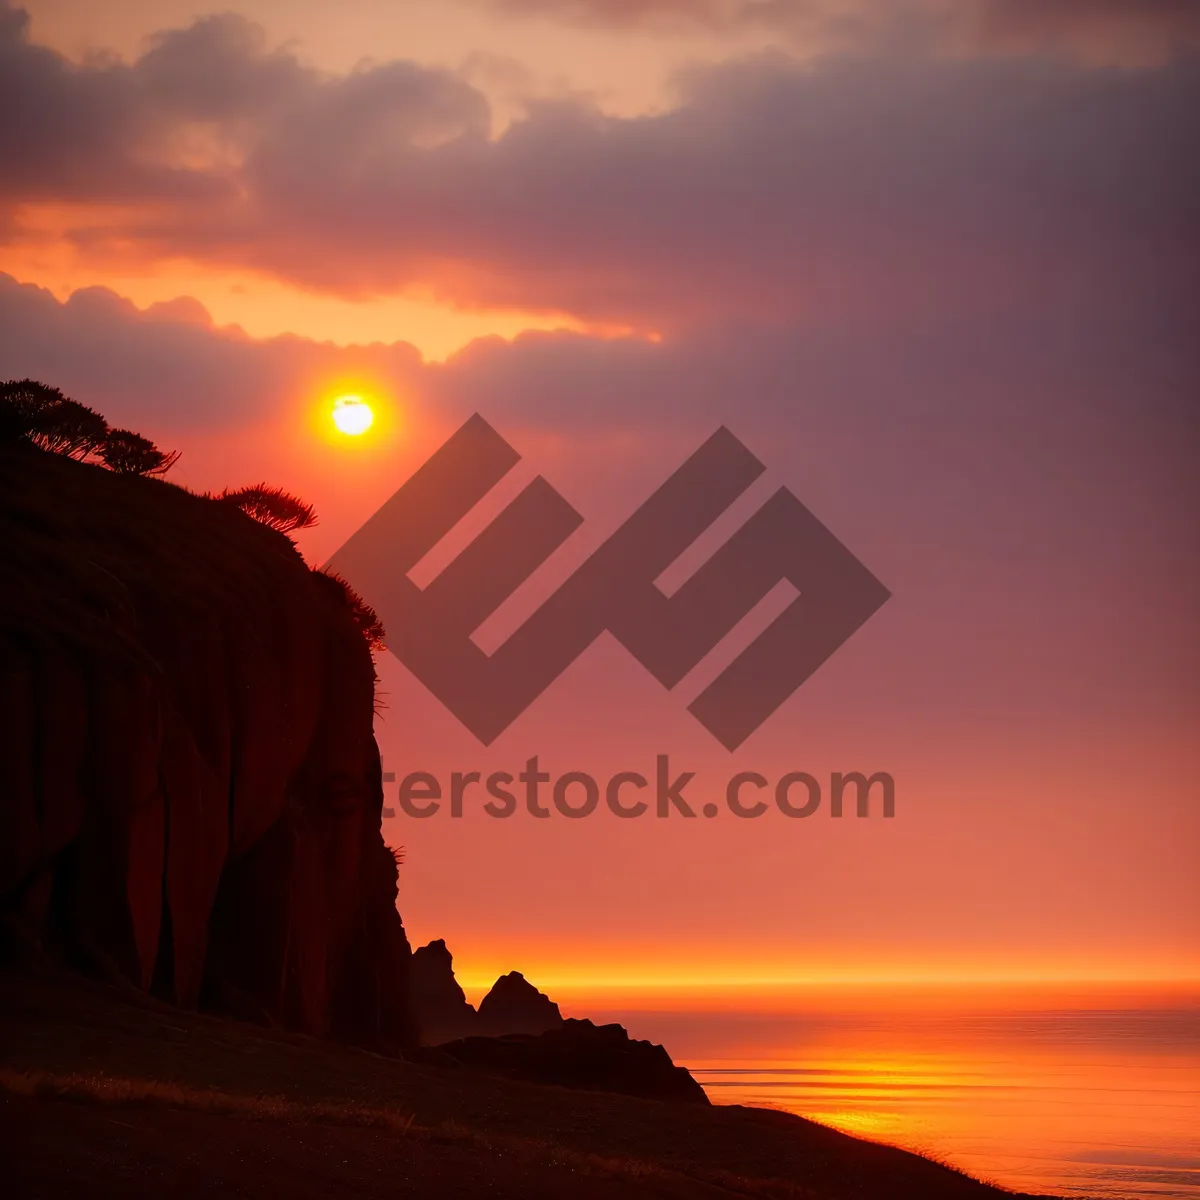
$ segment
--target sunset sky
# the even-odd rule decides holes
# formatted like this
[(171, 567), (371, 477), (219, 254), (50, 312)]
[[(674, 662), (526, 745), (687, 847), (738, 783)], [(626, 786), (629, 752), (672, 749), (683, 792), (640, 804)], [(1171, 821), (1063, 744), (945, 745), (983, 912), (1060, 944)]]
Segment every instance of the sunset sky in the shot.
[[(732, 755), (685, 711), (700, 682), (667, 692), (612, 640), (604, 637), (498, 740), (485, 749), (391, 657), (382, 657), (379, 738), (387, 771), (516, 770), (535, 752), (551, 771), (652, 771), (656, 753), (695, 773), (695, 799), (716, 798), (734, 771), (889, 771), (896, 779), (896, 818), (659, 820), (438, 818), (387, 822), (385, 836), (407, 848), (399, 903), (414, 944), (445, 936), (467, 984), (519, 967), (542, 986), (923, 979), (1200, 978), (1200, 538), (1200, 336), (1200, 4), (1171, 0), (233, 0), (234, 9), (207, 16), (201, 0), (0, 0), (0, 377), (35, 376), (183, 455), (171, 478), (195, 490), (270, 481), (314, 503), (322, 522), (300, 542), (311, 562), (324, 562), (471, 413), (478, 411), (524, 456), (513, 481), (543, 474), (586, 520), (491, 629), (501, 637), (722, 423), (766, 464), (740, 515), (785, 484), (886, 584), (893, 599)], [(334, 397), (361, 393), (377, 418), (362, 438), (339, 435), (329, 417)]]

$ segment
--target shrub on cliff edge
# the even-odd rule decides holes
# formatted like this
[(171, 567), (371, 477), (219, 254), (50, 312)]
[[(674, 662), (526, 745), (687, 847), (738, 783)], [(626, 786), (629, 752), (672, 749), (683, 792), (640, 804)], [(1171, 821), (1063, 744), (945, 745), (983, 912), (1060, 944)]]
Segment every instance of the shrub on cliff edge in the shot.
[(11, 441), (23, 440), (48, 451), (82, 459), (100, 452), (108, 434), (107, 422), (100, 414), (68, 398), (58, 389), (31, 379), (0, 382), (0, 440)]
[(254, 519), (281, 533), (287, 534), (298, 530), (310, 528), (317, 524), (317, 517), (313, 506), (282, 490), (261, 483), (232, 491), (227, 489), (215, 498), (233, 505)]
[(162, 475), (178, 461), (179, 452), (162, 452), (149, 440), (129, 430), (111, 429), (102, 415), (64, 395), (61, 390), (31, 379), (0, 382), (0, 442), (24, 441), (45, 451), (83, 460), (98, 459), (113, 472), (146, 475)]
[(114, 472), (155, 476), (164, 474), (177, 462), (180, 455), (178, 451), (169, 452), (160, 451), (150, 440), (128, 430), (110, 430), (99, 452), (105, 464)]

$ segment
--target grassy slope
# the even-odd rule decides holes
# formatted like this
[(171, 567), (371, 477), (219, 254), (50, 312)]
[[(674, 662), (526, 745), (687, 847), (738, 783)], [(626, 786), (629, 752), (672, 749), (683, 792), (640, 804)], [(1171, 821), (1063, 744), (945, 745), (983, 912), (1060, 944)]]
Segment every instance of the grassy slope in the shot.
[(21, 1196), (279, 1194), (298, 1196), (772, 1196), (827, 1200), (855, 1197), (983, 1200), (1004, 1194), (911, 1154), (851, 1138), (787, 1114), (734, 1107), (696, 1108), (507, 1081), (461, 1070), (420, 1066), (302, 1037), (175, 1010), (92, 983), (40, 972), (0, 973), (0, 1154)]

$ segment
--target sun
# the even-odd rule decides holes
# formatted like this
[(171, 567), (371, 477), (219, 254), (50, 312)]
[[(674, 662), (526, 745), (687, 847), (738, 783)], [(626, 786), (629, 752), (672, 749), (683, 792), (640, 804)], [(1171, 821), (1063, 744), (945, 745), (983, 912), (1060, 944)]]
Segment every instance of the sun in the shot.
[(374, 417), (371, 407), (358, 395), (349, 394), (340, 396), (335, 400), (332, 415), (333, 422), (340, 433), (351, 436), (358, 436), (366, 432), (372, 425)]

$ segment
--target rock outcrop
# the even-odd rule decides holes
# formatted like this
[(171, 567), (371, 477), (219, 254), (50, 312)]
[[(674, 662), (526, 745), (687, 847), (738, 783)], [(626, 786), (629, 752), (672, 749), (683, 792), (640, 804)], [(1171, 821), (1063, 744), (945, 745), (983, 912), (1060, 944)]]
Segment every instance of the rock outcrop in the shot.
[(0, 908), (9, 929), (184, 1006), (205, 1005), (304, 1031), (399, 1046), (416, 1040), (408, 1005), (409, 947), (395, 905), (397, 865), (381, 838), (382, 773), (372, 732), (374, 664), (342, 586), (308, 568), (289, 540), (228, 505), (151, 478), (119, 474), (20, 444), (0, 446)]
[(478, 1014), (454, 976), (452, 955), (443, 939), (437, 939), (415, 950), (412, 955), (410, 975), (412, 1009), (422, 1044), (433, 1045), (473, 1035), (479, 1031)]
[(598, 1026), (587, 1020), (566, 1019), (559, 1027), (536, 1036), (470, 1037), (438, 1047), (438, 1059), (515, 1078), (579, 1089), (610, 1092), (657, 1100), (701, 1104), (710, 1103), (704, 1091), (685, 1068), (676, 1066), (663, 1046), (630, 1038), (626, 1030), (618, 1024)]
[(557, 1005), (527, 981), (520, 972), (514, 971), (499, 978), (481, 1002), (477, 1011), (468, 1001), (454, 974), (452, 956), (443, 939), (437, 939), (416, 950), (412, 955), (411, 978), (412, 1007), (422, 1045), (431, 1046), (471, 1036), (496, 1037), (511, 1034), (537, 1034), (562, 1027), (563, 1019)]
[(498, 1037), (510, 1034), (536, 1035), (559, 1028), (564, 1024), (558, 1005), (528, 982), (520, 972), (513, 971), (499, 978), (480, 1003), (478, 1011), (478, 1032), (484, 1036)]

